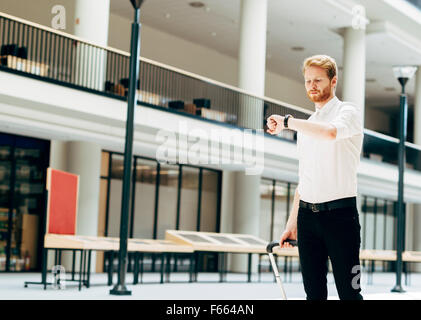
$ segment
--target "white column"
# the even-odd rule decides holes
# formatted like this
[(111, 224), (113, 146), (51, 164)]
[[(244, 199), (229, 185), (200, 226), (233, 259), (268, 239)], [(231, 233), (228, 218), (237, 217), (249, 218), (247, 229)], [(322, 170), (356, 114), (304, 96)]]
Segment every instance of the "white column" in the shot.
[(342, 100), (355, 103), (361, 107), (363, 119), (364, 121), (365, 100), (366, 56), (366, 44), (365, 29), (356, 29), (349, 27), (344, 29), (342, 34), (344, 39), (343, 70), (343, 91)]
[(75, 0), (75, 25), (74, 32), (76, 36), (89, 40), (103, 46), (107, 45), (108, 37), (108, 30), (110, 6), (110, 0)]
[[(101, 158), (101, 147), (95, 143), (74, 141), (67, 143), (67, 150), (68, 154), (67, 161), (67, 171), (79, 175), (78, 211), (77, 216), (76, 233), (79, 235), (98, 236), (99, 193)], [(96, 263), (96, 254), (92, 251), (91, 262), (91, 272), (95, 272)]]
[(98, 227), (99, 190), (100, 178), (101, 154), (101, 147), (96, 144), (88, 142), (82, 142), (77, 141), (73, 142), (68, 142), (68, 158), (67, 171), (76, 174), (80, 175), (79, 185), (78, 204), (77, 227), (77, 234), (82, 235), (97, 235)]
[[(94, 43), (101, 46), (107, 46), (108, 40), (109, 17), (110, 7), (110, 0), (75, 0), (75, 18), (74, 35)], [(76, 59), (75, 76), (76, 84), (98, 90), (103, 90), (105, 83), (106, 61), (106, 52), (102, 49), (84, 45), (79, 43), (76, 49)]]
[[(266, 45), (267, 19), (267, 0), (242, 0), (241, 5), (240, 39), (238, 65), (238, 86), (243, 89), (252, 93), (262, 96), (264, 95), (265, 81)], [(250, 128), (261, 129), (263, 121), (263, 104), (259, 106), (240, 102), (239, 125)]]
[[(419, 66), (416, 74), (415, 81), (415, 93), (414, 116), (414, 143), (420, 145), (421, 145), (421, 66)], [(414, 204), (414, 209), (413, 226), (414, 230), (413, 235), (413, 250), (417, 251), (421, 251), (421, 238), (419, 230), (421, 229), (421, 204)], [(418, 264), (413, 264), (413, 270), (417, 272), (421, 272), (421, 265), (417, 263)]]
[[(101, 157), (101, 147), (95, 143), (75, 141), (68, 142), (58, 141), (52, 141), (50, 149), (50, 167), (79, 175), (79, 188), (77, 218), (76, 235), (86, 235), (97, 236), (98, 232), (99, 196)], [(63, 252), (62, 259), (62, 264), (67, 272), (71, 270), (72, 256), (70, 252)], [(91, 271), (95, 273), (95, 268), (96, 256), (94, 251), (91, 257)], [(48, 259), (49, 261), (49, 268), (53, 267), (54, 257), (51, 252)], [(75, 266), (77, 271), (79, 268), (79, 254), (77, 254)]]
[[(241, 23), (238, 72), (239, 87), (252, 93), (264, 96), (265, 78), (266, 42), (267, 18), (267, 0), (242, 0), (241, 5)], [(245, 172), (236, 172), (234, 180), (235, 185), (234, 200), (233, 231), (235, 233), (255, 235), (258, 236), (259, 232), (260, 190), (260, 175), (246, 175)], [(263, 105), (247, 104), (245, 99), (240, 101), (239, 125), (249, 128), (258, 129), (262, 129), (263, 125)], [(231, 269), (234, 271), (243, 272), (247, 272), (247, 256), (243, 255), (232, 255)], [(257, 257), (254, 257), (252, 264), (254, 273), (256, 269)]]

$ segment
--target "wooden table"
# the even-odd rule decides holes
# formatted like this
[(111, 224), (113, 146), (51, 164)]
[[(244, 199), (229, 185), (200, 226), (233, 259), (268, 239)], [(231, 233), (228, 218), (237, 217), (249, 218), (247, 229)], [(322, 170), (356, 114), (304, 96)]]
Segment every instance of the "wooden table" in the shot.
[[(108, 280), (108, 285), (112, 285), (113, 263), (114, 258), (119, 249), (119, 238), (75, 235), (46, 234), (44, 238), (43, 262), (42, 271), (42, 283), (45, 289), (48, 284), (46, 280), (47, 268), (47, 256), (48, 250), (55, 250), (55, 265), (61, 265), (61, 252), (68, 250), (73, 252), (72, 273), (72, 277), (69, 281), (79, 281), (79, 291), (84, 283), (89, 289), (91, 256), (91, 251), (103, 251), (107, 253), (109, 257)], [(191, 246), (178, 244), (169, 240), (135, 239), (128, 239), (128, 251), (135, 254), (134, 284), (138, 283), (139, 267), (139, 254), (148, 253), (156, 253), (161, 254), (163, 265), (166, 257), (170, 254), (177, 253), (188, 253), (192, 254), (193, 250)], [(80, 260), (79, 279), (75, 280), (74, 268), (75, 266), (75, 253), (80, 251)], [(163, 282), (164, 272), (164, 268), (161, 268), (161, 283)], [(169, 282), (169, 269), (167, 265), (167, 276)], [(25, 287), (29, 284), (35, 284), (32, 282), (25, 282)]]
[(191, 231), (167, 230), (165, 236), (166, 239), (173, 241), (177, 243), (191, 246), (195, 252), (195, 281), (197, 281), (198, 267), (197, 269), (198, 252), (219, 252), (219, 264), (220, 282), (226, 281), (226, 257), (228, 253), (239, 253), (248, 254), (248, 273), (247, 282), (251, 282), (251, 270), (252, 254), (261, 254), (266, 253), (266, 247), (268, 242), (252, 235), (223, 233), (199, 232)]

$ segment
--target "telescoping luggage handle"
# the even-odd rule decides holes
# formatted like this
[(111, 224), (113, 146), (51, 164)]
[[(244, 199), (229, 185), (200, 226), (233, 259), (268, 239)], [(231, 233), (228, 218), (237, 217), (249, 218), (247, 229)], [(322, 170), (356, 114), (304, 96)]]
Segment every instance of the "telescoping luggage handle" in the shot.
[[(280, 244), (279, 241), (273, 241), (269, 243), (266, 248), (267, 253), (272, 253), (274, 248), (281, 245)], [(297, 240), (287, 239), (283, 242), (286, 242), (292, 245), (292, 246), (296, 246), (298, 245)]]
[[(281, 290), (283, 300), (287, 300), (287, 298), (281, 281), (276, 262), (275, 261), (273, 254), (273, 248), (280, 246), (280, 245), (279, 241), (272, 241), (267, 245), (266, 250), (269, 256), (273, 271), (275, 275), (276, 282), (277, 282)], [(293, 246), (297, 246), (297, 241), (295, 240), (288, 239), (284, 241), (289, 243)]]

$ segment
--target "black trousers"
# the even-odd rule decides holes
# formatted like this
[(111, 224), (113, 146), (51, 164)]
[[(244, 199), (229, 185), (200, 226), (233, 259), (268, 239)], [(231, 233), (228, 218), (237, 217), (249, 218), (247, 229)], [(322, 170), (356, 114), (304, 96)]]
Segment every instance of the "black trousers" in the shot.
[(309, 209), (299, 208), (297, 223), (297, 236), (300, 261), (304, 287), (307, 296), (307, 300), (326, 300), (328, 295), (327, 288), (328, 258), (330, 258), (335, 282), (340, 300), (362, 300), (360, 284), (361, 271), (361, 267), (359, 259), (359, 252), (361, 241), (360, 232), (361, 228), (358, 216), (358, 211), (356, 207), (343, 208), (326, 211), (314, 212)]

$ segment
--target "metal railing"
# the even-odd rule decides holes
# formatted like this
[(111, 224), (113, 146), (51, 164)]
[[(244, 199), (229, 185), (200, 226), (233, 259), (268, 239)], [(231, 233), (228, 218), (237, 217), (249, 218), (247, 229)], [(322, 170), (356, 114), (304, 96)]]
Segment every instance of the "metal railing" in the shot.
[[(24, 74), (44, 80), (121, 99), (126, 99), (128, 90), (129, 54), (112, 48), (99, 46), (74, 36), (2, 13), (0, 13), (0, 69)], [(255, 95), (235, 87), (203, 77), (141, 57), (139, 80), (137, 86), (139, 104), (220, 123), (224, 123), (238, 127), (243, 127), (240, 117), (256, 117), (260, 120), (257, 128), (266, 130), (265, 123), (267, 117), (272, 114), (292, 114), (295, 118), (307, 119), (313, 112), (269, 98)], [(367, 158), (392, 164), (397, 164), (397, 156), (398, 140), (366, 129), (365, 133), (362, 156)], [(407, 142), (407, 159), (408, 167), (421, 171), (421, 148)], [(285, 129), (278, 137), (292, 142), (296, 141), (296, 133)]]

